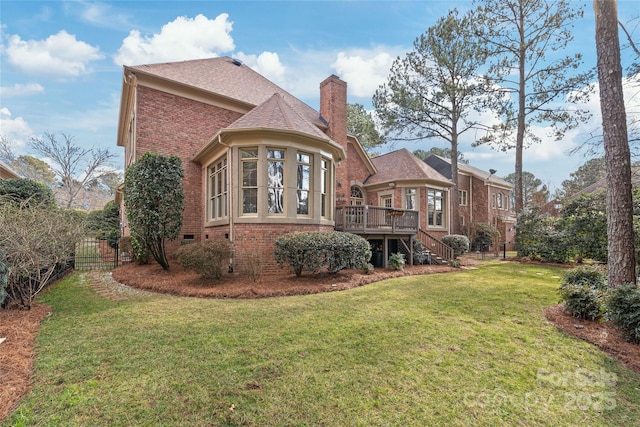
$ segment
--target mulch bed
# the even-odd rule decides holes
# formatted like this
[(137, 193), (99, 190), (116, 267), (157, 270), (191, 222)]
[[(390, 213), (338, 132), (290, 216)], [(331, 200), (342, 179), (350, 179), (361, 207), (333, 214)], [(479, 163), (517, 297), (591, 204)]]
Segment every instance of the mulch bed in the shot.
[(544, 311), (546, 318), (555, 326), (562, 330), (566, 333), (582, 339), (595, 345), (608, 354), (621, 362), (631, 370), (640, 374), (640, 345), (632, 344), (625, 340), (622, 333), (613, 327), (611, 322), (592, 321), (579, 319), (572, 316), (564, 310), (564, 305), (559, 304), (546, 308)]
[(408, 266), (402, 271), (378, 268), (368, 275), (359, 270), (343, 270), (336, 274), (324, 273), (315, 274), (303, 273), (302, 277), (297, 277), (286, 270), (280, 275), (264, 275), (254, 282), (245, 275), (224, 273), (220, 280), (200, 278), (196, 273), (184, 271), (178, 263), (172, 262), (169, 271), (165, 271), (157, 264), (140, 265), (132, 264), (123, 265), (113, 271), (113, 277), (116, 281), (136, 288), (180, 296), (212, 298), (258, 298), (309, 294), (350, 289), (389, 278), (420, 274), (428, 274), (455, 271), (455, 268), (444, 265), (430, 265)]
[(34, 345), (40, 323), (52, 312), (50, 307), (38, 304), (33, 304), (31, 310), (22, 310), (14, 309), (0, 310), (0, 338), (7, 338), (4, 342), (0, 344), (0, 422), (12, 412), (17, 404), (28, 391), (30, 387), (30, 382), (34, 357)]

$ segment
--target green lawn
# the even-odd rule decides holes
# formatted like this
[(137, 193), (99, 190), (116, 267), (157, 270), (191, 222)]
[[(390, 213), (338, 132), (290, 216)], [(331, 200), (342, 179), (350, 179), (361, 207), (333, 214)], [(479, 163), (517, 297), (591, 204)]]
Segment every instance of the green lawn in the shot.
[(231, 425), (266, 426), (548, 426), (628, 426), (640, 423), (640, 378), (590, 344), (565, 335), (544, 321), (543, 307), (556, 303), (560, 269), (495, 261), (475, 270), (393, 279), (346, 291), (305, 296), (254, 300), (203, 300), (156, 295), (118, 302), (107, 301), (93, 292), (82, 274), (74, 274), (46, 293), (40, 300), (54, 307), (54, 314), (43, 323), (39, 334), (33, 390), (4, 425), (88, 426)]

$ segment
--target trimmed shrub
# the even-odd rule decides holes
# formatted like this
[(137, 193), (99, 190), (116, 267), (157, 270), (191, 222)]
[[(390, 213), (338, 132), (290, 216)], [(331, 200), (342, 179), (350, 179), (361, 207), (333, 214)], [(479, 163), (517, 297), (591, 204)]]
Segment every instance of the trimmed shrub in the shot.
[(606, 274), (602, 267), (595, 266), (581, 266), (567, 271), (562, 278), (562, 284), (586, 285), (599, 290), (604, 291), (607, 289)]
[(364, 268), (371, 258), (371, 249), (366, 239), (351, 233), (335, 231), (331, 232), (295, 232), (286, 234), (276, 239), (274, 253), (277, 263), (281, 266), (288, 265), (292, 267), (297, 277), (301, 277), (302, 271), (317, 272), (324, 268), (328, 271), (334, 273), (346, 268)]
[(595, 320), (601, 317), (604, 311), (603, 302), (604, 293), (598, 290), (585, 285), (581, 285), (569, 284), (560, 289), (561, 300), (565, 303), (565, 310), (573, 316), (580, 319)]
[(467, 236), (461, 235), (447, 235), (442, 238), (442, 242), (453, 249), (454, 253), (454, 259), (461, 255), (469, 251), (469, 240)]
[(640, 289), (635, 284), (627, 284), (619, 287), (610, 291), (607, 303), (607, 318), (613, 322), (614, 326), (622, 331), (626, 340), (633, 343), (640, 343)]
[(4, 200), (9, 200), (15, 202), (24, 204), (25, 207), (42, 206), (49, 208), (56, 206), (54, 194), (52, 190), (43, 183), (27, 179), (18, 178), (20, 179), (0, 179), (0, 196), (7, 196), (0, 199), (0, 203)]
[(184, 269), (195, 272), (204, 278), (211, 278), (218, 279), (222, 278), (223, 268), (228, 263), (230, 252), (229, 244), (225, 241), (206, 241), (204, 242), (192, 243), (180, 247), (175, 253), (175, 257)]
[(184, 206), (184, 195), (183, 182), (184, 170), (180, 158), (176, 156), (166, 156), (148, 152), (142, 156), (126, 170), (124, 185), (124, 203), (131, 232), (140, 243), (144, 244), (151, 255), (166, 270), (170, 268), (165, 247), (165, 240), (176, 240), (179, 236), (182, 225), (182, 213)]
[(561, 298), (561, 301), (565, 303), (565, 310), (573, 316), (581, 319), (594, 320), (599, 318), (603, 315), (605, 298), (607, 288), (605, 273), (598, 267), (580, 267), (570, 270), (563, 275), (562, 284), (559, 290)]

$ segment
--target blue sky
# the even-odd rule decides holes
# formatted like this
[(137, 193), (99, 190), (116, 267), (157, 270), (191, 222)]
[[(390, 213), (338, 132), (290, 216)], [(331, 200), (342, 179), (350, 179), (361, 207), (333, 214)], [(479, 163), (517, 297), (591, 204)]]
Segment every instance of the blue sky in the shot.
[[(220, 56), (237, 57), (314, 108), (319, 109), (319, 83), (332, 73), (348, 82), (350, 103), (359, 103), (371, 110), (371, 98), (377, 87), (385, 82), (393, 59), (411, 50), (414, 39), (454, 7), (463, 12), (473, 6), (470, 1), (174, 1), (1, 1), (0, 5), (0, 133), (13, 142), (16, 153), (28, 153), (27, 141), (30, 136), (40, 137), (46, 132), (71, 134), (79, 145), (107, 147), (121, 155), (113, 166), (122, 168), (122, 149), (116, 146), (116, 129), (121, 86), (122, 66)], [(598, 98), (594, 97), (589, 103), (595, 114), (593, 122), (571, 132), (559, 143), (546, 136), (543, 128), (538, 130), (544, 141), (525, 152), (524, 169), (533, 173), (552, 188), (558, 187), (586, 159), (580, 155), (568, 156), (567, 152), (598, 130)], [(487, 147), (471, 148), (470, 141), (464, 141), (460, 148), (472, 165), (484, 169), (496, 169), (501, 177), (514, 171), (513, 152), (497, 152)], [(584, 18), (576, 25), (576, 41), (570, 48), (583, 53), (586, 67), (595, 66), (595, 26), (591, 2), (586, 2)], [(636, 42), (640, 37), (640, 0), (620, 0), (618, 17), (633, 32)], [(628, 114), (640, 115), (640, 95), (638, 88), (625, 91)], [(436, 140), (405, 145), (411, 150), (447, 146)]]

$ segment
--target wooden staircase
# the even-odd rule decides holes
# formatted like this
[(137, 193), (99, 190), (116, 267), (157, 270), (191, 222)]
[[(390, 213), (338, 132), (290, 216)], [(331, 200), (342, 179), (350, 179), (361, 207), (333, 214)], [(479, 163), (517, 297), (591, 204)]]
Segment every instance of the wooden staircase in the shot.
[(432, 264), (447, 264), (454, 259), (454, 254), (453, 249), (435, 237), (431, 235), (422, 229), (419, 229), (415, 238), (422, 243), (430, 254)]

